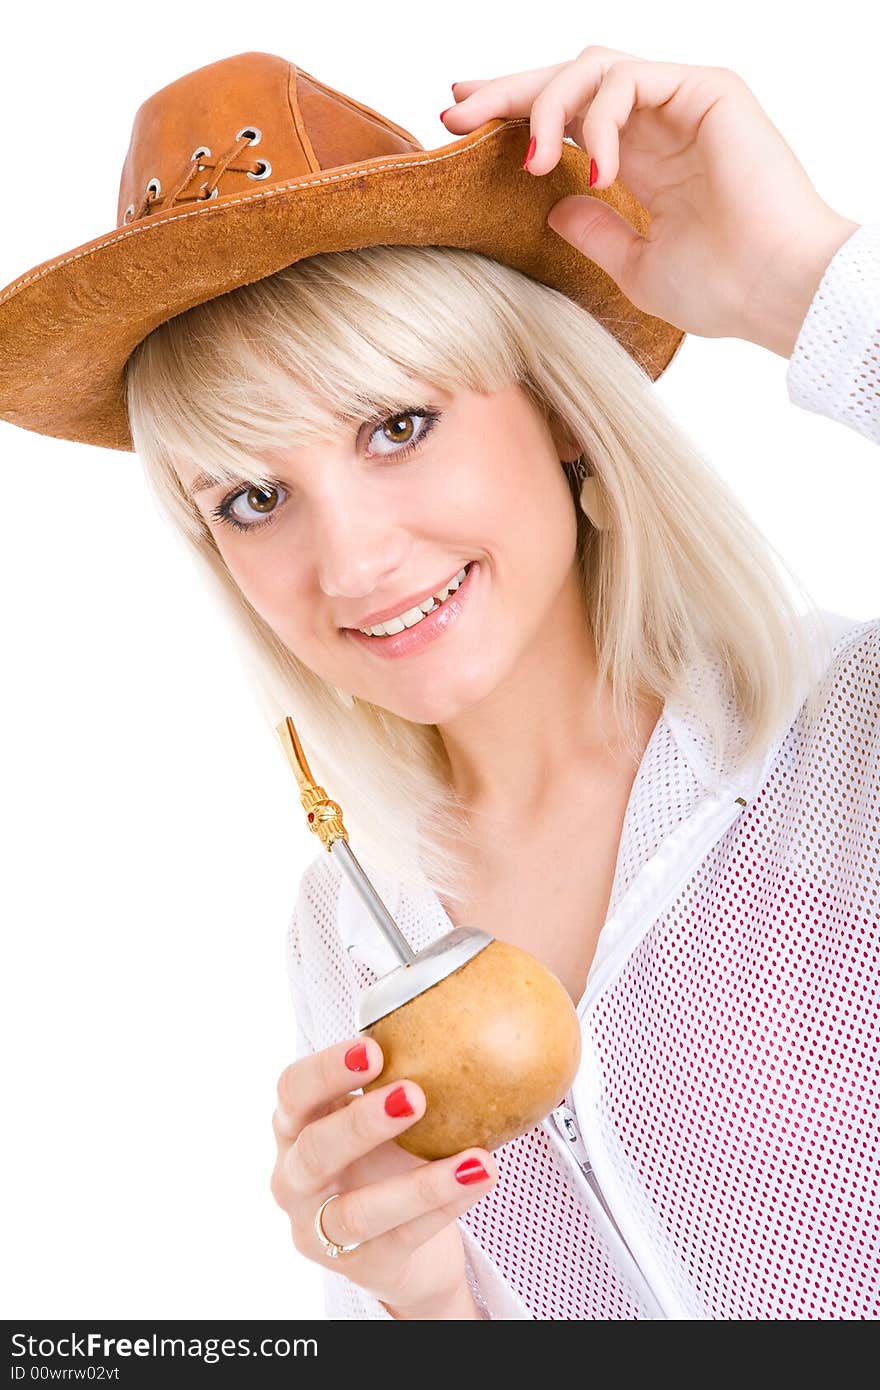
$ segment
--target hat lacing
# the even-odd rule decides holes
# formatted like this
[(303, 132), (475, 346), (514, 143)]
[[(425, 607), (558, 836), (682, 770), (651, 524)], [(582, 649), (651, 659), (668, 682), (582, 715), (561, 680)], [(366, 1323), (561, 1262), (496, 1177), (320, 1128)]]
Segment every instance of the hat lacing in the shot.
[[(184, 172), (170, 193), (162, 198), (159, 178), (150, 178), (141, 205), (130, 204), (123, 217), (124, 224), (148, 215), (160, 205), (170, 207), (179, 202), (212, 199), (219, 195), (218, 183), (226, 171), (243, 173), (255, 180), (267, 179), (273, 170), (266, 159), (238, 161), (238, 157), (247, 145), (256, 145), (261, 138), (262, 132), (254, 126), (245, 126), (237, 133), (230, 150), (215, 161), (210, 161), (211, 151), (207, 146), (199, 146), (192, 154)], [(212, 170), (210, 178), (202, 183), (196, 193), (185, 193), (196, 174), (205, 170)]]

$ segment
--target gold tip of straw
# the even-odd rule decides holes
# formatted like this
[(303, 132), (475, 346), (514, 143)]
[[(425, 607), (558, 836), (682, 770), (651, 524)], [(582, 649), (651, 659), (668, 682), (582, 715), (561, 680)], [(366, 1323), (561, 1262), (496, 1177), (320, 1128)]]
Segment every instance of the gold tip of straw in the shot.
[(292, 719), (288, 715), (275, 728), (299, 786), (301, 802), (306, 813), (309, 827), (319, 838), (328, 852), (335, 840), (342, 839), (348, 842), (348, 834), (343, 824), (341, 807), (329, 798), (323, 788), (315, 784)]

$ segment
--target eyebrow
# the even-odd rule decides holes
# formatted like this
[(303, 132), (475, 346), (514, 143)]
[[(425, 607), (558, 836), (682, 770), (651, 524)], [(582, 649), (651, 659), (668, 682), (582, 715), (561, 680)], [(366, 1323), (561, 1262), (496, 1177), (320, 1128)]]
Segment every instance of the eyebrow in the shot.
[(197, 474), (190, 487), (189, 491), (192, 496), (202, 491), (205, 491), (215, 487), (223, 485), (222, 480), (213, 477), (204, 471)]

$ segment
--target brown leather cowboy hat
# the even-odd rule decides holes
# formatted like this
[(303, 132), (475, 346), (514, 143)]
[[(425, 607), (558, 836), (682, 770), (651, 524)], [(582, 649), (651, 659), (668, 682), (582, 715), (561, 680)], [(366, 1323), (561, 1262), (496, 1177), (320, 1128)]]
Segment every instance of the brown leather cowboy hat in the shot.
[[(124, 364), (135, 347), (158, 325), (181, 312), (317, 253), (381, 244), (448, 245), (483, 253), (563, 292), (603, 323), (654, 381), (680, 348), (685, 332), (634, 307), (608, 275), (545, 224), (550, 207), (566, 195), (588, 193), (588, 155), (566, 140), (557, 168), (537, 179), (521, 169), (529, 137), (529, 118), (493, 119), (467, 135), (429, 151), (396, 123), (276, 55), (249, 51), (192, 71), (150, 96), (137, 111), (122, 172), (115, 230), (35, 267), (0, 291), (0, 418), (41, 434), (127, 451), (133, 449), (124, 400)], [(595, 193), (644, 234), (651, 218), (634, 196), (618, 183)]]

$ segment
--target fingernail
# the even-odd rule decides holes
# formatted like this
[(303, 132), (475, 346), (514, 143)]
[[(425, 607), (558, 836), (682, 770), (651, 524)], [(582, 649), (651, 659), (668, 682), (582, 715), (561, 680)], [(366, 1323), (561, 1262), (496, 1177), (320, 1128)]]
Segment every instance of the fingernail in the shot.
[(351, 1046), (344, 1055), (345, 1066), (352, 1071), (363, 1071), (368, 1070), (370, 1065), (365, 1044), (361, 1043)]
[(532, 136), (529, 143), (527, 154), (522, 167), (526, 169), (530, 161), (534, 154), (536, 146), (536, 137)]
[(453, 94), (454, 96), (455, 94), (455, 88), (457, 84), (457, 82), (453, 82), (451, 85), (451, 90)]
[(474, 1158), (463, 1161), (454, 1171), (456, 1180), (462, 1184), (468, 1184), (486, 1180), (489, 1175), (480, 1161)]
[(598, 171), (595, 159), (591, 157), (590, 166), (589, 187), (593, 187), (597, 180), (598, 176)]
[(451, 107), (444, 109), (440, 114), (439, 119), (442, 121), (449, 110), (454, 109)]
[(409, 1102), (404, 1087), (398, 1086), (387, 1095), (384, 1104), (385, 1111), (389, 1116), (397, 1118), (414, 1114), (414, 1109)]

